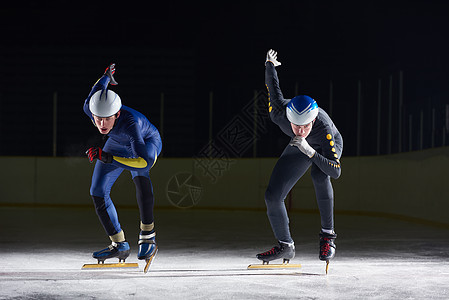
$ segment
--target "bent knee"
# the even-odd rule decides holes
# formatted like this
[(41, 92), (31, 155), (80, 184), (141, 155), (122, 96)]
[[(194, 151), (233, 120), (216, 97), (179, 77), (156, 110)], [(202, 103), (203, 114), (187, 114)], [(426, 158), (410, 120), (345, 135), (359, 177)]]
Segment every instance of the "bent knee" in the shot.
[(284, 200), (283, 199), (283, 198), (280, 191), (277, 189), (275, 189), (268, 187), (266, 191), (265, 192), (265, 201), (267, 204), (267, 205), (271, 203), (276, 203)]
[(96, 186), (92, 185), (90, 189), (90, 195), (93, 197), (100, 197), (105, 198), (108, 194), (108, 193), (104, 188), (100, 186)]

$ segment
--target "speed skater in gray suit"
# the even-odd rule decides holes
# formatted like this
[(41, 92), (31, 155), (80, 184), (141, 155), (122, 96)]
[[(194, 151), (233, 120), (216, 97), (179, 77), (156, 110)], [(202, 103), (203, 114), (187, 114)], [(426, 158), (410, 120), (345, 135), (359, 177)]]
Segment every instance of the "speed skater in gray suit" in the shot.
[(266, 263), (273, 260), (282, 258), (287, 264), (295, 255), (295, 245), (290, 233), (288, 216), (284, 201), (287, 195), (296, 183), (310, 167), (321, 219), (319, 259), (327, 262), (334, 257), (336, 248), (334, 240), (337, 236), (334, 230), (334, 219), (333, 214), (334, 198), (331, 177), (335, 179), (339, 177), (341, 172), (340, 159), (343, 148), (343, 138), (329, 116), (323, 109), (319, 108), (315, 100), (305, 95), (299, 95), (291, 99), (285, 99), (280, 89), (278, 76), (275, 67), (282, 65), (277, 59), (277, 53), (269, 49), (266, 59), (265, 83), (269, 94), (269, 102), (268, 107), (270, 117), (291, 140), (282, 153), (273, 170), (265, 196), (268, 217), (278, 245), (263, 253), (257, 254), (257, 258)]

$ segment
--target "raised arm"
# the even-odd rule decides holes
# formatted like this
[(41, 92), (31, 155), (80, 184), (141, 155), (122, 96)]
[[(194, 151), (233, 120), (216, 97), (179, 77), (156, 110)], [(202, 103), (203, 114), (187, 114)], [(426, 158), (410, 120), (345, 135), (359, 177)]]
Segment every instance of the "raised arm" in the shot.
[(87, 116), (93, 120), (92, 114), (90, 111), (89, 106), (89, 102), (92, 95), (96, 92), (100, 90), (106, 90), (109, 84), (113, 85), (117, 85), (118, 84), (115, 80), (113, 76), (115, 73), (115, 65), (116, 64), (112, 63), (106, 69), (103, 75), (93, 86), (87, 98), (84, 103), (83, 109)]
[(277, 60), (277, 54), (274, 50), (269, 50), (267, 54), (266, 62), (265, 63), (266, 67), (265, 72), (265, 82), (268, 92), (269, 100), (268, 104), (269, 114), (272, 121), (279, 126), (282, 131), (287, 135), (292, 137), (294, 135), (291, 129), (290, 124), (286, 116), (286, 106), (290, 100), (284, 98), (282, 92), (280, 88), (278, 76), (275, 67), (282, 64)]

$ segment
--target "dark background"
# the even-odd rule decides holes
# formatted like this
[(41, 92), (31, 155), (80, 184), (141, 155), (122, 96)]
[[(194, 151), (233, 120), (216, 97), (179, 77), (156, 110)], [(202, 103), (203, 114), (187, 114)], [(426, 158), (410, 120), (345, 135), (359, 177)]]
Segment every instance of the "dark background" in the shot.
[[(82, 105), (92, 86), (110, 62), (117, 63), (116, 79), (120, 84), (115, 88), (125, 104), (143, 112), (163, 133), (164, 157), (189, 157), (198, 155), (207, 144), (209, 135), (209, 97), (213, 92), (213, 135), (224, 129), (253, 97), (255, 91), (264, 91), (264, 63), (267, 49), (276, 49), (282, 65), (277, 69), (285, 98), (292, 98), (296, 93), (312, 95), (320, 106), (329, 111), (345, 142), (344, 155), (377, 155), (447, 145), (446, 108), (449, 97), (449, 48), (448, 35), (449, 21), (446, 1), (292, 1), (232, 1), (212, 2), (176, 1), (103, 3), (57, 2), (14, 3), (0, 6), (0, 155), (53, 155), (53, 97), (57, 98), (57, 140), (56, 155), (61, 156), (81, 156), (87, 148), (103, 142), (100, 135), (82, 111)], [(257, 140), (257, 157), (278, 156), (289, 139), (273, 124), (269, 124), (267, 132)], [(403, 107), (398, 107), (400, 71), (403, 75)], [(381, 83), (381, 123), (377, 121), (379, 79)], [(164, 94), (164, 123), (161, 127), (161, 93)], [(329, 107), (331, 81), (333, 105)], [(361, 124), (357, 125), (357, 111), (361, 113)], [(253, 156), (251, 150), (239, 156)], [(360, 94), (362, 100), (360, 109), (357, 103)], [(401, 140), (397, 129), (400, 125), (402, 129)], [(378, 132), (381, 138), (379, 148), (377, 144)], [(391, 111), (388, 103), (391, 94)], [(362, 89), (358, 94), (359, 81)]]

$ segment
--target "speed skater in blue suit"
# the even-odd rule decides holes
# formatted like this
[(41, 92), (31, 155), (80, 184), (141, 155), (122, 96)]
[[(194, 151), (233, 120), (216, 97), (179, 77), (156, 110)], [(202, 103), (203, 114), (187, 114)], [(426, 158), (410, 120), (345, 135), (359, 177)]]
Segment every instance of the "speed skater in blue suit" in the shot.
[(93, 257), (103, 263), (105, 259), (116, 257), (124, 261), (129, 256), (130, 248), (118, 219), (118, 214), (110, 195), (110, 190), (124, 169), (130, 171), (136, 190), (136, 196), (140, 214), (140, 226), (138, 258), (147, 260), (154, 257), (157, 251), (157, 246), (155, 238), (154, 218), (153, 214), (154, 202), (153, 189), (149, 174), (150, 170), (154, 165), (162, 149), (162, 143), (160, 135), (156, 128), (143, 114), (122, 104), (121, 99), (117, 93), (109, 89), (109, 85), (117, 85), (115, 78), (115, 64), (110, 64), (104, 74), (94, 85), (84, 103), (84, 111), (102, 135), (108, 136), (103, 148), (92, 147), (86, 151), (88, 158), (91, 163), (95, 162), (90, 191), (98, 217), (112, 243), (109, 247), (93, 253)]

